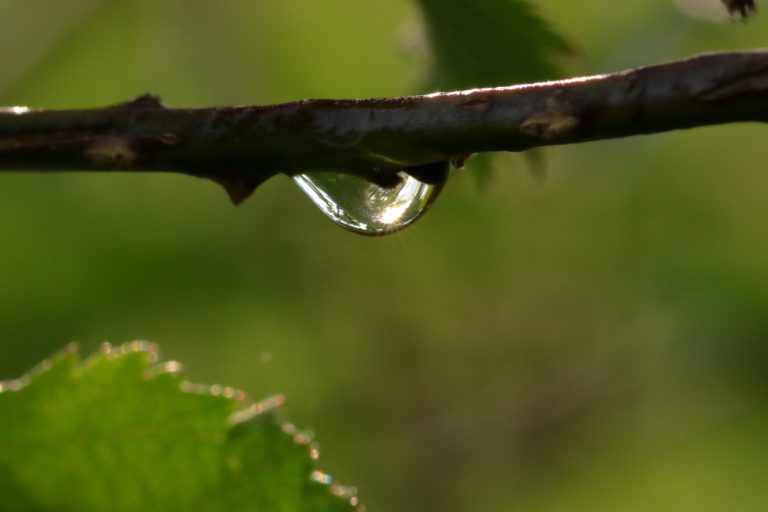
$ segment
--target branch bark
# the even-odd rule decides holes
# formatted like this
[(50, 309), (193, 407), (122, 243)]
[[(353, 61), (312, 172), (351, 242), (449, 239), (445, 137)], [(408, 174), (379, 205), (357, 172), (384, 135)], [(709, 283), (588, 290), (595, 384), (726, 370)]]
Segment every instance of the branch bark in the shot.
[(731, 122), (768, 122), (768, 50), (708, 54), (674, 62), (608, 74), (541, 83), (405, 97), (350, 100), (307, 100), (271, 106), (242, 106), (196, 109), (170, 109), (150, 94), (122, 104), (100, 109), (51, 111), (14, 107), (0, 109), (0, 170), (40, 170), (169, 171), (210, 178), (224, 185), (236, 203), (245, 198), (263, 181), (278, 173), (292, 175), (308, 171), (329, 170), (360, 175), (384, 184), (401, 169), (421, 178), (434, 164), (485, 151), (521, 151), (540, 146), (578, 143)]

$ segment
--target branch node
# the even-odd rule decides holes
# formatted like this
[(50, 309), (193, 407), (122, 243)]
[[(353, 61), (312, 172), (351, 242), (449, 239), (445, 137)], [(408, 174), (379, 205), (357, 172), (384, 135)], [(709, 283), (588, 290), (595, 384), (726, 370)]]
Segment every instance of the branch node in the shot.
[(84, 154), (87, 159), (97, 166), (101, 166), (113, 169), (123, 169), (131, 167), (136, 162), (138, 155), (131, 142), (127, 138), (113, 136), (101, 138), (96, 140), (84, 150)]
[(519, 130), (522, 134), (541, 139), (548, 140), (552, 140), (570, 136), (580, 123), (579, 119), (573, 115), (571, 111), (565, 105), (558, 104), (555, 100), (551, 99), (547, 101), (547, 109), (536, 113), (525, 119), (520, 125)]
[(233, 204), (237, 206), (253, 194), (255, 189), (273, 175), (267, 175), (252, 173), (219, 173), (217, 174), (189, 173), (202, 178), (208, 179), (222, 186)]
[(455, 107), (460, 110), (472, 112), (483, 112), (488, 110), (491, 108), (492, 104), (491, 100), (487, 97), (483, 96), (474, 96), (467, 99), (465, 99), (456, 104)]

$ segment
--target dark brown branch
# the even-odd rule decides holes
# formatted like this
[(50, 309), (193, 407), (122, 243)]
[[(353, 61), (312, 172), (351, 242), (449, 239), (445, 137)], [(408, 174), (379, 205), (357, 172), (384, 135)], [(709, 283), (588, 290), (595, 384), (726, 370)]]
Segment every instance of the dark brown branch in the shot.
[(768, 122), (768, 50), (710, 54), (681, 61), (598, 76), (534, 84), (408, 97), (353, 100), (310, 100), (270, 106), (245, 106), (197, 109), (175, 109), (164, 107), (156, 97), (148, 96), (104, 109), (51, 111), (15, 107), (0, 110), (0, 170), (77, 170), (170, 171), (211, 178), (225, 185), (235, 201), (242, 200), (260, 183), (277, 173), (295, 174), (312, 170), (330, 170), (358, 174), (383, 184), (399, 169), (418, 175), (429, 164), (483, 151), (522, 151), (539, 146), (577, 143), (708, 125), (747, 121)]

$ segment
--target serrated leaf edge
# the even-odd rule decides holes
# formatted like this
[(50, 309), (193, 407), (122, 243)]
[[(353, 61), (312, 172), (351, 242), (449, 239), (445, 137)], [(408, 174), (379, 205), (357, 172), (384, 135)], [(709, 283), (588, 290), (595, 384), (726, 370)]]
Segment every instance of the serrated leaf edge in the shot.
[[(180, 376), (183, 372), (183, 365), (176, 361), (162, 361), (158, 345), (144, 340), (135, 340), (118, 346), (105, 341), (96, 352), (84, 360), (80, 356), (79, 345), (73, 341), (50, 357), (43, 360), (19, 378), (0, 382), (0, 394), (20, 391), (28, 386), (36, 379), (50, 370), (57, 364), (66, 359), (71, 359), (75, 375), (79, 375), (105, 357), (109, 360), (130, 354), (146, 353), (148, 367), (143, 376), (147, 381), (164, 374)], [(184, 393), (218, 396), (241, 403), (247, 404), (230, 415), (228, 422), (231, 427), (253, 420), (258, 417), (279, 411), (285, 403), (284, 396), (278, 394), (260, 401), (251, 401), (246, 392), (230, 387), (194, 383), (184, 380), (179, 380), (179, 390)], [(311, 481), (326, 486), (330, 494), (337, 498), (346, 500), (355, 512), (365, 512), (365, 506), (359, 502), (356, 487), (340, 485), (330, 474), (314, 468), (308, 477)], [(280, 420), (276, 415), (275, 419), (284, 433), (290, 436), (295, 443), (306, 447), (311, 460), (316, 461), (320, 455), (319, 444), (315, 441), (313, 432), (299, 430), (292, 423)]]

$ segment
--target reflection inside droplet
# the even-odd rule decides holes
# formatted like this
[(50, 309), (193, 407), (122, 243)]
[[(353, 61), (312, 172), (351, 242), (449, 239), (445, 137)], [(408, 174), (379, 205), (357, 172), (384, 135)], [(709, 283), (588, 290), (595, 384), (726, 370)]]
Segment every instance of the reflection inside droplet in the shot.
[(390, 234), (406, 227), (414, 222), (429, 208), (441, 191), (447, 175), (447, 168), (434, 183), (426, 183), (402, 171), (397, 173), (398, 180), (390, 187), (383, 187), (358, 176), (333, 172), (313, 172), (295, 176), (294, 180), (318, 208), (339, 226), (360, 234), (372, 236)]

